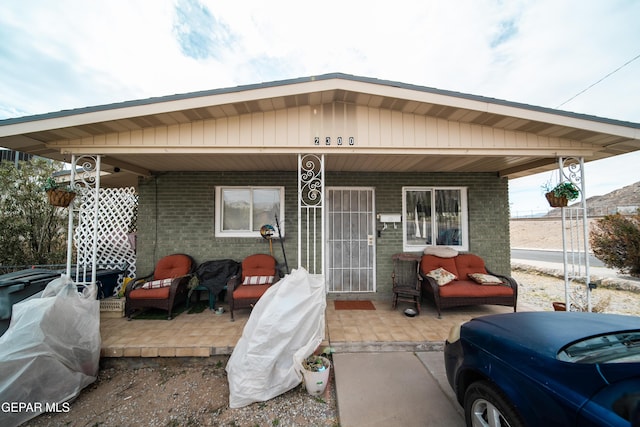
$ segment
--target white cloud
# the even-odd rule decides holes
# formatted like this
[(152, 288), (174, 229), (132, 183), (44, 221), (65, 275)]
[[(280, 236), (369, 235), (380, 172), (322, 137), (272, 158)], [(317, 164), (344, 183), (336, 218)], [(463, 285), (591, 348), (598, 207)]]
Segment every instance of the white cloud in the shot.
[[(640, 2), (625, 0), (598, 1), (566, 0), (465, 0), (446, 2), (436, 0), (356, 1), (334, 0), (308, 4), (294, 0), (237, 2), (206, 0), (111, 0), (107, 2), (91, 2), (80, 0), (32, 1), (2, 0), (0, 8), (0, 118), (41, 113), (128, 100), (336, 72), (393, 80), (554, 108), (638, 54), (640, 35)], [(640, 123), (640, 107), (634, 94), (640, 93), (640, 58), (562, 107), (567, 110)], [(639, 178), (631, 172), (639, 159), (631, 156), (622, 166), (616, 164), (616, 175), (599, 172), (587, 180), (590, 189), (627, 185)], [(538, 207), (540, 177), (535, 177), (530, 185), (524, 179), (511, 182), (513, 205), (521, 193), (528, 196), (517, 206)]]

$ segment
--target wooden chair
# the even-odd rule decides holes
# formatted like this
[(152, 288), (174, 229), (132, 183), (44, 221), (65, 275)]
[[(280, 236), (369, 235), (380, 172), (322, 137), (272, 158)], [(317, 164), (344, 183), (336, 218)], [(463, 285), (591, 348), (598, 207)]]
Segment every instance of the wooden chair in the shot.
[(245, 308), (252, 308), (269, 288), (273, 284), (277, 282), (280, 278), (277, 270), (277, 263), (274, 257), (266, 254), (257, 254), (246, 257), (242, 262), (241, 269), (241, 273), (232, 277), (227, 284), (229, 299), (229, 305), (231, 316), (231, 321), (234, 321), (234, 310)]
[(392, 309), (396, 309), (398, 301), (402, 301), (411, 303), (415, 305), (418, 315), (421, 309), (420, 303), (421, 299), (421, 278), (419, 274), (419, 265), (420, 257), (410, 254), (400, 253), (392, 256), (393, 264), (392, 280), (393, 288), (392, 287), (393, 296)]
[(188, 283), (195, 268), (195, 262), (191, 256), (183, 254), (175, 254), (160, 258), (152, 274), (138, 279), (126, 288), (125, 294), (126, 298), (125, 307), (125, 312), (130, 320), (135, 312), (149, 308), (156, 308), (168, 311), (168, 320), (172, 319), (172, 312), (174, 307), (181, 302), (185, 302), (188, 294)]

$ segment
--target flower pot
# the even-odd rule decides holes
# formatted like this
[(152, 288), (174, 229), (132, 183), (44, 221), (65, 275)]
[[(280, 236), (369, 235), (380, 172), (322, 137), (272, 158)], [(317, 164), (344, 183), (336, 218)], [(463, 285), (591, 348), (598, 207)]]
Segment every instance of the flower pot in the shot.
[(328, 359), (321, 356), (317, 357), (322, 360), (322, 366), (319, 371), (308, 370), (304, 362), (302, 371), (303, 375), (303, 382), (308, 393), (313, 396), (321, 395), (325, 390), (328, 383), (331, 365), (331, 363)]
[(75, 197), (77, 193), (63, 190), (59, 189), (51, 189), (46, 191), (48, 196), (49, 202), (51, 205), (59, 207), (68, 207)]
[(552, 304), (555, 312), (556, 311), (566, 311), (566, 304), (561, 302), (552, 302)]
[(563, 196), (561, 197), (555, 196), (554, 192), (550, 191), (545, 194), (545, 196), (547, 199), (551, 207), (566, 207), (568, 204), (568, 200), (567, 198)]

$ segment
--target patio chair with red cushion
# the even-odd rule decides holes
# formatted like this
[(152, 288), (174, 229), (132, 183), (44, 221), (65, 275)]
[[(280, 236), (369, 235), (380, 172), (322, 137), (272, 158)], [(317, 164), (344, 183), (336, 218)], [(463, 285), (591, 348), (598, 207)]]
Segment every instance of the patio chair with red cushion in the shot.
[(241, 269), (241, 273), (232, 277), (229, 281), (227, 286), (229, 298), (229, 305), (231, 317), (231, 321), (234, 321), (234, 310), (245, 308), (252, 308), (269, 288), (273, 284), (279, 280), (279, 275), (277, 269), (277, 263), (274, 257), (266, 254), (255, 254), (245, 258), (242, 262)]
[(126, 314), (130, 320), (134, 314), (145, 309), (154, 308), (168, 311), (168, 320), (172, 319), (172, 313), (175, 306), (186, 301), (188, 293), (188, 284), (196, 265), (192, 257), (184, 254), (174, 254), (160, 258), (152, 274), (138, 279), (126, 288), (125, 294), (126, 298), (125, 309)]

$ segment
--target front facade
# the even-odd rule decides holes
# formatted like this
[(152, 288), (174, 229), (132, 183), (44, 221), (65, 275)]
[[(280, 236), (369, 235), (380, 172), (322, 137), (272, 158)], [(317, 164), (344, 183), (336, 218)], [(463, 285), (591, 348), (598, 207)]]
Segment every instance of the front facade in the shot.
[[(590, 161), (640, 149), (640, 125), (398, 83), (338, 74), (330, 75), (166, 97), (0, 121), (0, 145), (61, 160), (73, 154), (101, 155), (105, 185), (136, 185), (139, 195), (137, 251), (137, 269), (141, 274), (151, 270), (158, 257), (177, 252), (190, 253), (198, 262), (229, 258), (240, 260), (253, 253), (273, 253), (284, 269), (302, 267), (325, 278), (329, 293), (366, 295), (371, 298), (391, 297), (391, 255), (400, 252), (420, 253), (428, 246), (447, 246), (480, 255), (495, 273), (510, 273), (508, 179), (557, 168), (557, 158), (571, 157)], [(265, 224), (273, 227), (275, 238), (265, 240), (259, 231)], [(318, 170), (310, 171), (307, 163), (317, 163)], [(311, 198), (303, 195), (312, 186)]]

